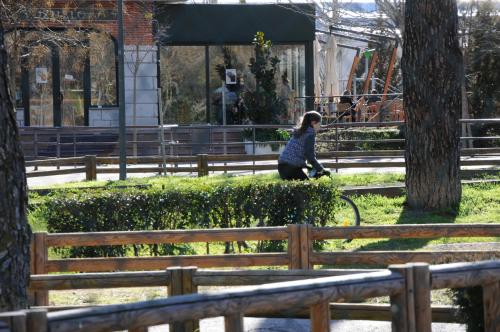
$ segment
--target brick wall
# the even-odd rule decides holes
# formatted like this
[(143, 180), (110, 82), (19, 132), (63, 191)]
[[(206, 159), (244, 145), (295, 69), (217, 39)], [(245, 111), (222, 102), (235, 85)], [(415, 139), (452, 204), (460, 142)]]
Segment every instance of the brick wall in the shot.
[[(135, 2), (124, 2), (124, 29), (125, 33), (124, 35), (125, 45), (153, 45), (153, 34), (151, 18), (152, 20), (152, 4), (145, 1), (139, 1)], [(94, 26), (98, 29), (108, 32), (116, 38), (118, 37), (118, 28), (117, 23), (113, 21), (99, 23), (95, 22)], [(116, 11), (116, 6), (111, 2), (105, 5), (108, 8), (112, 8)]]

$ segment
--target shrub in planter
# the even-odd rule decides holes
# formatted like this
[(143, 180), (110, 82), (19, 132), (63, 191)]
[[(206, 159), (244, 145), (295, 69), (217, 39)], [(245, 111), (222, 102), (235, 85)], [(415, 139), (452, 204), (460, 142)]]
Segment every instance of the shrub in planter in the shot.
[[(280, 226), (293, 223), (307, 223), (324, 225), (329, 221), (333, 221), (333, 212), (338, 200), (339, 190), (328, 178), (314, 181), (293, 182), (276, 179), (253, 177), (240, 178), (226, 178), (221, 181), (185, 180), (163, 189), (158, 188), (140, 189), (135, 188), (68, 192), (55, 194), (44, 201), (44, 208), (40, 210), (50, 232), (80, 232), (177, 229), (244, 227), (257, 226)], [(148, 246), (123, 246), (83, 248), (74, 248), (63, 250), (63, 254), (75, 257), (110, 256), (122, 256), (132, 253), (137, 255), (146, 250), (153, 254), (186, 253), (190, 251), (189, 246)]]

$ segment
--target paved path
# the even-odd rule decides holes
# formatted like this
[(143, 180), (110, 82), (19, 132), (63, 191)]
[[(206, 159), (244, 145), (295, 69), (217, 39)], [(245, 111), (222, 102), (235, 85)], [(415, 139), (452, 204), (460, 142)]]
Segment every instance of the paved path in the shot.
[[(81, 181), (85, 180), (85, 173), (71, 174), (42, 177), (34, 177), (28, 178), (28, 187), (40, 187), (63, 183)], [(404, 167), (387, 167), (385, 168), (379, 167), (365, 168), (346, 168), (338, 170), (338, 174), (371, 173), (405, 173)], [(404, 158), (379, 157), (381, 158), (359, 158), (339, 159), (339, 162), (347, 162), (351, 163), (362, 162), (403, 162)], [(97, 180), (118, 180), (119, 174), (103, 174), (101, 173), (97, 175)], [(127, 176), (131, 178), (136, 178), (155, 176), (158, 173), (128, 173)], [(248, 175), (253, 173), (250, 171), (232, 171), (229, 173), (236, 175)], [(143, 167), (156, 167), (159, 165), (129, 165), (128, 168)], [(178, 176), (195, 176), (198, 174), (192, 173), (174, 173)], [(463, 169), (479, 169), (484, 168), (483, 166), (468, 166)], [(495, 157), (482, 157), (480, 158), (462, 158), (465, 159), (498, 159)], [(39, 170), (54, 170), (56, 167), (39, 167)], [(256, 173), (267, 173), (278, 172), (275, 170), (269, 171), (260, 171)], [(274, 164), (273, 160), (266, 162), (259, 162), (262, 164)], [(33, 167), (28, 167), (27, 170), (29, 172), (33, 171)], [(320, 160), (323, 162), (332, 162), (335, 160)], [(233, 163), (239, 165), (250, 164), (252, 163)], [(107, 166), (115, 169), (118, 165)], [(73, 167), (60, 167), (64, 169)], [(222, 174), (222, 172), (217, 172), (217, 174)], [(333, 173), (336, 170), (332, 169)]]
[[(309, 320), (305, 319), (284, 319), (248, 318), (244, 318), (244, 331), (249, 332), (310, 332), (310, 327)], [(340, 320), (331, 322), (331, 330), (337, 332), (387, 332), (391, 331), (391, 326), (390, 322), (372, 321), (356, 321)], [(224, 331), (224, 321), (222, 317), (203, 319), (200, 324), (200, 332), (217, 332)], [(465, 332), (466, 330), (464, 325), (457, 324), (437, 323), (432, 323), (432, 332)], [(149, 328), (149, 332), (163, 332), (168, 331), (168, 327), (163, 326)]]

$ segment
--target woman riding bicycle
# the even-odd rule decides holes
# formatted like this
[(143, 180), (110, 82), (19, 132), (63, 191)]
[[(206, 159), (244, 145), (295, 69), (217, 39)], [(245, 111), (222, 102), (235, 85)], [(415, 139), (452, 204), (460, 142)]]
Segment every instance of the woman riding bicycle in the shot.
[(304, 114), (300, 127), (295, 129), (292, 137), (281, 154), (278, 161), (278, 170), (281, 178), (285, 180), (305, 180), (309, 178), (302, 170), (306, 165), (306, 159), (316, 171), (318, 175), (328, 175), (331, 173), (323, 167), (317, 160), (315, 154), (315, 136), (317, 131), (319, 131), (321, 122), (321, 114), (315, 111), (311, 111)]

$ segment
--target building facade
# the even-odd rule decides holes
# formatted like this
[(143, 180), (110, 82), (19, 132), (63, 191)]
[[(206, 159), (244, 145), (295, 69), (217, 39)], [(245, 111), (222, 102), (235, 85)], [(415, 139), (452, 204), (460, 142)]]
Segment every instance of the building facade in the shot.
[[(190, 124), (195, 123), (221, 123), (222, 88), (229, 113), (233, 111), (240, 94), (231, 86), (223, 86), (216, 68), (231, 56), (238, 78), (238, 88), (243, 89), (255, 89), (255, 80), (248, 66), (253, 54), (252, 40), (257, 31), (263, 31), (266, 38), (273, 41), (273, 53), (279, 60), (276, 76), (276, 91), (291, 112), (304, 104), (293, 98), (313, 94), (313, 71), (314, 9), (309, 5), (294, 5), (299, 11), (280, 5), (212, 5), (172, 4), (167, 1), (126, 1), (124, 18), (125, 40), (125, 93), (126, 123), (130, 126), (157, 126), (160, 120), (159, 111), (163, 112), (166, 123)], [(55, 1), (51, 8), (35, 9), (36, 28), (24, 22), (6, 27), (6, 44), (9, 56), (11, 87), (15, 100), (19, 126), (46, 127), (77, 126), (108, 127), (118, 126), (118, 57), (116, 4), (112, 1), (95, 1), (79, 2), (78, 6), (68, 5), (66, 1)], [(230, 116), (228, 124), (242, 121), (235, 116)]]
[[(35, 9), (25, 21), (35, 21), (34, 25), (23, 21), (19, 24), (8, 26), (5, 40), (9, 56), (9, 62), (12, 91), (15, 98), (17, 119), (20, 126), (46, 127), (77, 126), (118, 126), (118, 93), (117, 22), (116, 7), (113, 2), (88, 1), (69, 6), (66, 1), (57, 1), (49, 8)], [(125, 93), (127, 125), (157, 125), (158, 121), (157, 75), (156, 46), (154, 42), (152, 20), (153, 6), (151, 2), (135, 2), (127, 1), (124, 9), (125, 41)], [(135, 99), (137, 117), (133, 116), (133, 105)], [(134, 80), (137, 94), (134, 99)]]

